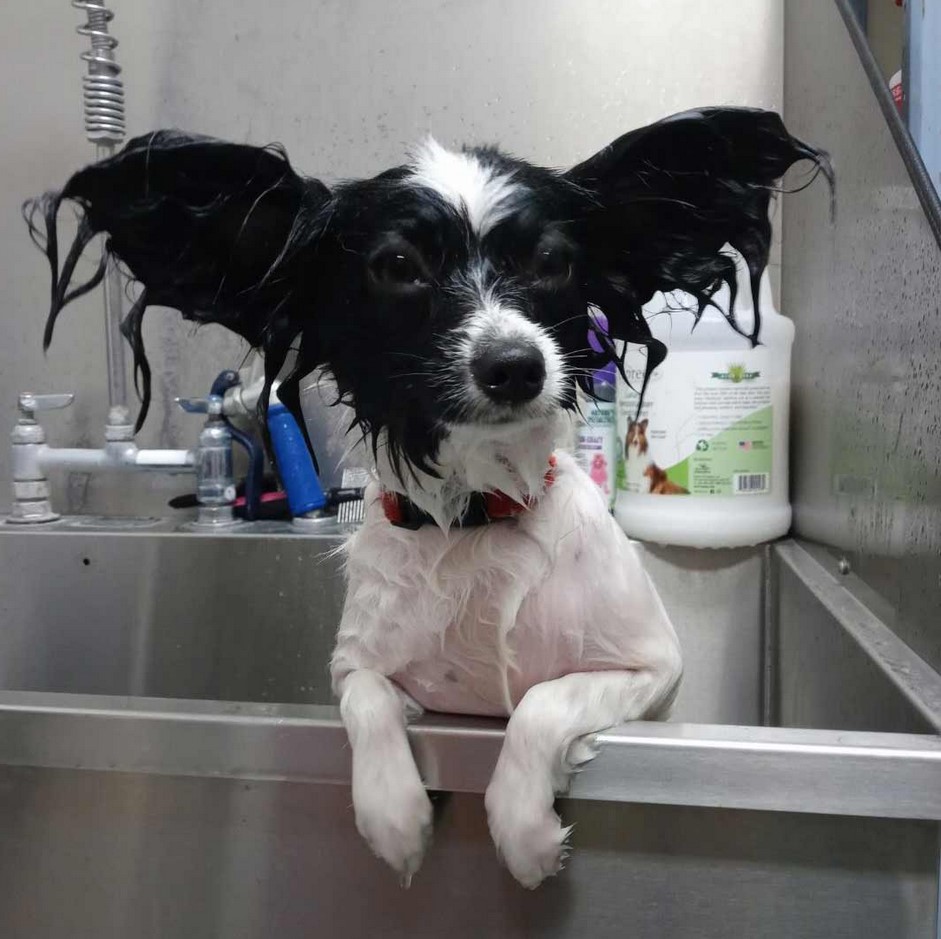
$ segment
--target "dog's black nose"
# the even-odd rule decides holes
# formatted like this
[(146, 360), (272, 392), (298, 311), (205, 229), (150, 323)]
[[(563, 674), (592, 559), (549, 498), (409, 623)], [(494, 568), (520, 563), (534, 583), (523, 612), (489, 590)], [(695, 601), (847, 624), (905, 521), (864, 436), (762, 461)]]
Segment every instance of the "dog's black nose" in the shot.
[(513, 340), (490, 344), (476, 354), (471, 365), (472, 374), (478, 386), (492, 401), (502, 404), (522, 404), (538, 396), (544, 385), (546, 375), (545, 360), (540, 350), (531, 344), (521, 340)]

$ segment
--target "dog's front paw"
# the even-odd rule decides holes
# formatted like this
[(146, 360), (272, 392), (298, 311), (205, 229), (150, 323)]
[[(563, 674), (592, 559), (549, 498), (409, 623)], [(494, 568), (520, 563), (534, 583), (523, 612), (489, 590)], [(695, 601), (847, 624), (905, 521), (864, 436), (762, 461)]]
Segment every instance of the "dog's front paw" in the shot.
[[(559, 872), (568, 853), (567, 840), (571, 828), (563, 826), (554, 810), (551, 787), (528, 784), (520, 772), (499, 766), (485, 796), (490, 832), (499, 854), (514, 878), (525, 887), (533, 890), (546, 878)], [(534, 790), (545, 789), (540, 795), (535, 795)]]
[(383, 785), (354, 785), (353, 798), (357, 829), (377, 856), (384, 860), (400, 874), (402, 885), (408, 888), (412, 877), (419, 868), (432, 833), (432, 805), (417, 772), (397, 775), (387, 772), (382, 775)]

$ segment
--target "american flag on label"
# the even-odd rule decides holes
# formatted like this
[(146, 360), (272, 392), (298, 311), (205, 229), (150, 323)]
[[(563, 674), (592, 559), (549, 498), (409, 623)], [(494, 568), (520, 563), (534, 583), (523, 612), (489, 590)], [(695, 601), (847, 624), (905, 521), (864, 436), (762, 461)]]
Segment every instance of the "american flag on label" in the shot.
[(752, 441), (738, 441), (738, 447), (743, 450), (747, 451), (752, 449)]

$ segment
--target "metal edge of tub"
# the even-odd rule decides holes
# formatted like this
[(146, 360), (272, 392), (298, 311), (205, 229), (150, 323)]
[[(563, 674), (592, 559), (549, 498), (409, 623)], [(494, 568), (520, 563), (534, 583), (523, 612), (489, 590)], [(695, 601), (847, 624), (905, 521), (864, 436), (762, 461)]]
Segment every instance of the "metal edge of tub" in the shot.
[[(941, 820), (941, 739), (934, 736), (637, 722), (599, 735), (599, 757), (577, 776), (569, 796), (586, 799), (829, 814)], [(336, 708), (300, 705), (280, 706), (2, 691), (0, 695), (0, 764), (63, 769), (350, 784), (350, 755)], [(503, 730), (499, 721), (427, 716), (410, 728), (410, 737), (423, 778), (431, 789), (483, 793), (502, 744)]]
[[(598, 735), (599, 756), (575, 777), (569, 796), (583, 799), (830, 814), (941, 820), (941, 736), (784, 728), (635, 722)], [(337, 708), (328, 706), (246, 703), (0, 690), (0, 765), (185, 776), (282, 780), (349, 785), (350, 753)], [(782, 542), (772, 548), (843, 631), (872, 659), (903, 696), (935, 728), (941, 726), (941, 678), (848, 591), (798, 542)], [(504, 737), (501, 721), (427, 715), (408, 730), (422, 776), (431, 789), (476, 793), (485, 791)]]
[(833, 573), (833, 568), (825, 566), (824, 560), (833, 560), (822, 546), (787, 539), (771, 546), (778, 561), (784, 564), (849, 639), (859, 647), (898, 693), (935, 733), (941, 734), (941, 676), (895, 633), (878, 615), (841, 582), (845, 577)]

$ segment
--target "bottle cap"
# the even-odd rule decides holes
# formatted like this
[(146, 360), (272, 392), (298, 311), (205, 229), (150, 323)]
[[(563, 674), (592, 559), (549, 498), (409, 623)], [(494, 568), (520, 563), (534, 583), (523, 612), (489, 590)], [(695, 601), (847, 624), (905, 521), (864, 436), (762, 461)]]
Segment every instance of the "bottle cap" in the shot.
[[(611, 361), (601, 368), (593, 371), (592, 376), (595, 385), (604, 384), (615, 385), (617, 371), (615, 362)], [(589, 311), (590, 317), (600, 332), (608, 334), (608, 322), (606, 317), (597, 307), (591, 307)], [(604, 354), (606, 350), (597, 337), (595, 329), (588, 329), (588, 344), (594, 351)]]

